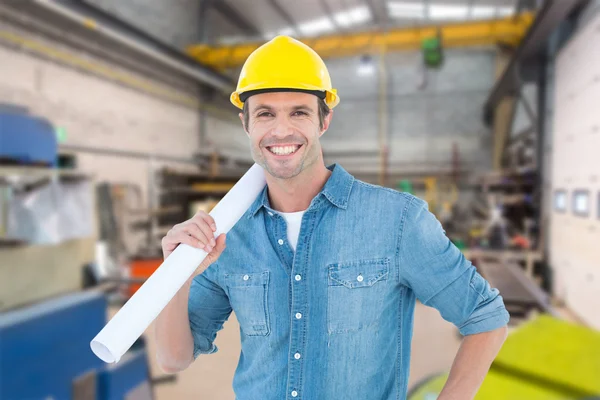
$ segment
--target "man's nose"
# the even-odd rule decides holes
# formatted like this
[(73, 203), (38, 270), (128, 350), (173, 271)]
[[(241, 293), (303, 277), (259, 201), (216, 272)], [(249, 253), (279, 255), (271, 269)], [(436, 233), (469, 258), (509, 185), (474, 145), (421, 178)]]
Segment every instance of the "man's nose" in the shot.
[(293, 132), (291, 121), (285, 116), (278, 116), (276, 121), (276, 125), (274, 127), (272, 132), (273, 136), (279, 137), (280, 138), (288, 136), (292, 134)]

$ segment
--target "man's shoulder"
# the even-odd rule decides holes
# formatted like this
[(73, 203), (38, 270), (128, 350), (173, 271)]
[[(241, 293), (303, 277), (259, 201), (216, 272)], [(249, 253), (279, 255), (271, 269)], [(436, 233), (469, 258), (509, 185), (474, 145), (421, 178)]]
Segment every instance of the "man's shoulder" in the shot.
[(399, 191), (394, 189), (373, 184), (358, 179), (354, 179), (354, 186), (351, 193), (351, 198), (356, 201), (356, 204), (370, 205), (372, 207), (378, 206), (381, 207), (391, 207), (395, 210), (404, 210), (414, 203), (424, 203), (424, 201), (417, 197), (409, 193)]

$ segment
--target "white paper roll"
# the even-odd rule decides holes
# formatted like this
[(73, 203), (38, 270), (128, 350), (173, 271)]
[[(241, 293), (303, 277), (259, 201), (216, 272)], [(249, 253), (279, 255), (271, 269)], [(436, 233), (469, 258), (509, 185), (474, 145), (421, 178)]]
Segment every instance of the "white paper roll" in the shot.
[[(182, 244), (171, 254), (98, 334), (90, 343), (92, 351), (103, 361), (109, 363), (118, 362), (122, 356), (142, 334), (194, 272), (207, 255), (205, 251)], [(228, 233), (255, 200), (266, 184), (264, 170), (255, 163), (213, 209), (209, 214), (214, 218), (217, 229), (215, 237), (223, 233)]]

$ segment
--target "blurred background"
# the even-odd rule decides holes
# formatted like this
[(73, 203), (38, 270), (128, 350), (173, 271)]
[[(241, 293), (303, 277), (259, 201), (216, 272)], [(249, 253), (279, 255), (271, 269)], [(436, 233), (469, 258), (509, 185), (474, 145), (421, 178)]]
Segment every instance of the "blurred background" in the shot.
[[(1, 0), (0, 5), (0, 399), (234, 399), (231, 382), (240, 352), (239, 328), (233, 314), (217, 338), (219, 353), (201, 357), (184, 373), (166, 376), (156, 367), (151, 327), (117, 365), (106, 366), (91, 353), (88, 343), (161, 263), (160, 238), (175, 224), (187, 219), (200, 209), (209, 211), (252, 164), (248, 143), (234, 107), (227, 101), (245, 59), (257, 46), (281, 33), (303, 40), (323, 56), (342, 101), (322, 142), (327, 165), (336, 162), (360, 179), (417, 195), (427, 201), (449, 237), (503, 296), (511, 314), (510, 335), (476, 399), (589, 399), (600, 395), (600, 55), (600, 1), (558, 0), (125, 0)], [(435, 311), (417, 304), (409, 398), (435, 400), (461, 341), (457, 331)]]

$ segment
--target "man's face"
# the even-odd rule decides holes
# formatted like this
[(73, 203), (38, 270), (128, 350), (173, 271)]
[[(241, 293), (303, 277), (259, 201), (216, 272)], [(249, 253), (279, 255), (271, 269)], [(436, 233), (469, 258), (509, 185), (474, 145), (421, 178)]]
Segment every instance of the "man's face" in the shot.
[(249, 120), (246, 130), (250, 138), (252, 155), (255, 162), (260, 165), (271, 175), (280, 179), (291, 179), (312, 166), (322, 158), (321, 148), (319, 138), (327, 130), (331, 116), (331, 112), (323, 122), (323, 129), (320, 128), (317, 97), (306, 93), (282, 92), (256, 94), (247, 99), (248, 104)]

